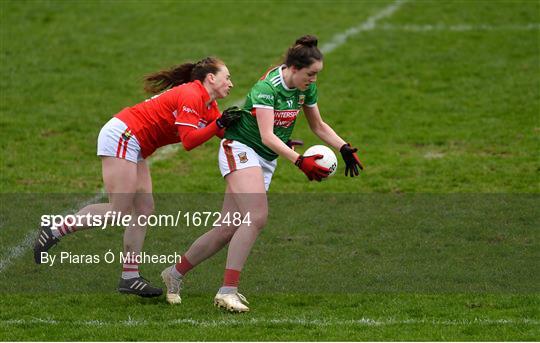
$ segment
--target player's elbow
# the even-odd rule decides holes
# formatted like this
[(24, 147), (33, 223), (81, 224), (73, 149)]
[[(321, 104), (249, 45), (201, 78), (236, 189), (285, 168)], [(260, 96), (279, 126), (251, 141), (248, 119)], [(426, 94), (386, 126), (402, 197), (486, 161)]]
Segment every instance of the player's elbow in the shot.
[(182, 142), (182, 145), (185, 151), (189, 151), (195, 148), (195, 147), (192, 143), (191, 145), (188, 141), (186, 142)]
[(321, 135), (325, 136), (328, 132), (329, 126), (325, 123), (321, 121), (322, 122), (317, 123), (312, 126), (310, 126), (311, 129), (314, 134), (320, 137)]
[(263, 144), (271, 148), (273, 140), (271, 136), (269, 135), (261, 135), (261, 140)]
[(324, 122), (320, 121), (317, 121), (313, 122), (309, 122), (309, 126), (312, 132), (316, 134), (320, 132), (320, 131), (324, 129)]

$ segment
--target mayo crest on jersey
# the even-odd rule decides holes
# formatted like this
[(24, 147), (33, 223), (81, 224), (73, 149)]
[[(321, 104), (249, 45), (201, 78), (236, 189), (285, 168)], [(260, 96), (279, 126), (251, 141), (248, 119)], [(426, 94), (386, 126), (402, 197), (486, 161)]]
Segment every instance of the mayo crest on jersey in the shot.
[(157, 148), (167, 145), (180, 142), (178, 127), (187, 126), (195, 128), (202, 128), (220, 116), (217, 103), (213, 100), (207, 107), (206, 103), (210, 100), (210, 96), (200, 81), (196, 80), (172, 88), (150, 98), (134, 106), (124, 109), (115, 116), (127, 125), (140, 144), (143, 158), (149, 157)]
[(252, 113), (251, 117), (247, 115), (241, 117), (241, 119), (226, 130), (225, 134), (225, 138), (238, 141), (247, 145), (254, 149), (260, 156), (269, 161), (276, 159), (278, 155), (262, 143), (256, 117), (256, 108), (272, 109), (274, 113), (274, 134), (286, 143), (289, 139), (292, 133), (298, 115), (303, 105), (308, 106), (315, 106), (317, 102), (317, 88), (314, 82), (304, 91), (294, 88), (288, 88), (284, 81), (282, 71), (285, 65), (281, 65), (268, 71), (252, 88), (246, 98), (244, 108)]

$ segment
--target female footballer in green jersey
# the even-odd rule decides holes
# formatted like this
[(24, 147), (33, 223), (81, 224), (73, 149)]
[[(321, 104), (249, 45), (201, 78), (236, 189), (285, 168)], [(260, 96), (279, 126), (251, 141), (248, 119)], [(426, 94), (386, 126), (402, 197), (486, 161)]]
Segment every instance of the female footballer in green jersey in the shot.
[(259, 233), (266, 224), (268, 209), (266, 193), (276, 166), (278, 156), (284, 157), (300, 168), (310, 180), (320, 181), (329, 174), (329, 170), (320, 166), (316, 162), (322, 155), (302, 156), (287, 144), (293, 130), (298, 113), (303, 109), (311, 129), (322, 141), (340, 151), (346, 164), (345, 175), (356, 176), (363, 167), (353, 147), (336, 134), (334, 130), (322, 120), (317, 104), (317, 88), (315, 83), (318, 73), (323, 69), (323, 55), (317, 47), (317, 38), (310, 35), (299, 38), (288, 50), (283, 64), (267, 72), (253, 87), (247, 97), (244, 109), (251, 113), (245, 114), (234, 124), (227, 129), (219, 150), (219, 166), (227, 184), (226, 193), (221, 216), (237, 212), (245, 215), (249, 213), (249, 222), (226, 226), (215, 227), (197, 239), (183, 256), (181, 262), (164, 270), (162, 276), (168, 290), (167, 299), (169, 303), (180, 303), (179, 291), (182, 278), (188, 271), (229, 244), (224, 281), (214, 300), (215, 305), (236, 312), (244, 312), (249, 311), (245, 297), (238, 293), (238, 286), (240, 273)]

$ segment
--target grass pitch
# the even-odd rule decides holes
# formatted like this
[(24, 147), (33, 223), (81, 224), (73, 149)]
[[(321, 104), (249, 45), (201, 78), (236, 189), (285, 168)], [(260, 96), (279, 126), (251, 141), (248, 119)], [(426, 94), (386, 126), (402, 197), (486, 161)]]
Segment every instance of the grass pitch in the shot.
[[(406, 1), (387, 17), (379, 15), (395, 2), (216, 2), (32, 2), (6, 1), (0, 2), (0, 71), (1, 182), (0, 249), (0, 338), (4, 340), (515, 340), (540, 340), (539, 238), (538, 223), (540, 104), (540, 4), (536, 1), (478, 1), (460, 2)], [(122, 108), (143, 100), (142, 75), (188, 60), (216, 54), (229, 65), (235, 85), (231, 96), (219, 104), (222, 108), (242, 99), (250, 87), (299, 35), (318, 34), (322, 46), (349, 29), (361, 27), (361, 31), (325, 55), (325, 67), (318, 80), (321, 111), (325, 120), (343, 137), (358, 147), (367, 171), (359, 178), (351, 179), (338, 175), (320, 184), (308, 183), (296, 168), (281, 159), (271, 187), (271, 218), (252, 253), (242, 277), (241, 290), (252, 304), (249, 315), (229, 315), (210, 306), (221, 279), (225, 256), (223, 251), (188, 275), (183, 305), (171, 308), (161, 299), (141, 299), (115, 294), (119, 264), (35, 266), (25, 239), (31, 236), (42, 214), (68, 213), (101, 189), (101, 165), (95, 154), (96, 137), (103, 123)], [(172, 151), (151, 162), (157, 213), (201, 209), (202, 204), (217, 211), (224, 184), (216, 165), (217, 143), (216, 139), (190, 152)], [(81, 232), (66, 238), (55, 251), (98, 255), (121, 247), (120, 229)], [(204, 229), (181, 226), (149, 230), (145, 247), (150, 253), (182, 252)], [(310, 145), (318, 143), (301, 116), (293, 135)], [(142, 265), (142, 273), (157, 284), (163, 264)]]

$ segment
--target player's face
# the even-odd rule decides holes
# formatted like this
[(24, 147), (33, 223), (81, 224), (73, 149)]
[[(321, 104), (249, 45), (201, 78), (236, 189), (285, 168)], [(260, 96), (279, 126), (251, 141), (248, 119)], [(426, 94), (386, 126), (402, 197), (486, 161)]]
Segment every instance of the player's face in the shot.
[(322, 61), (315, 61), (309, 66), (301, 69), (297, 69), (293, 67), (293, 78), (292, 76), (294, 86), (302, 91), (306, 90), (310, 84), (316, 82), (318, 73), (322, 70), (323, 66)]
[(223, 65), (215, 75), (214, 89), (218, 98), (224, 98), (229, 95), (230, 90), (233, 86), (230, 74), (227, 67)]

